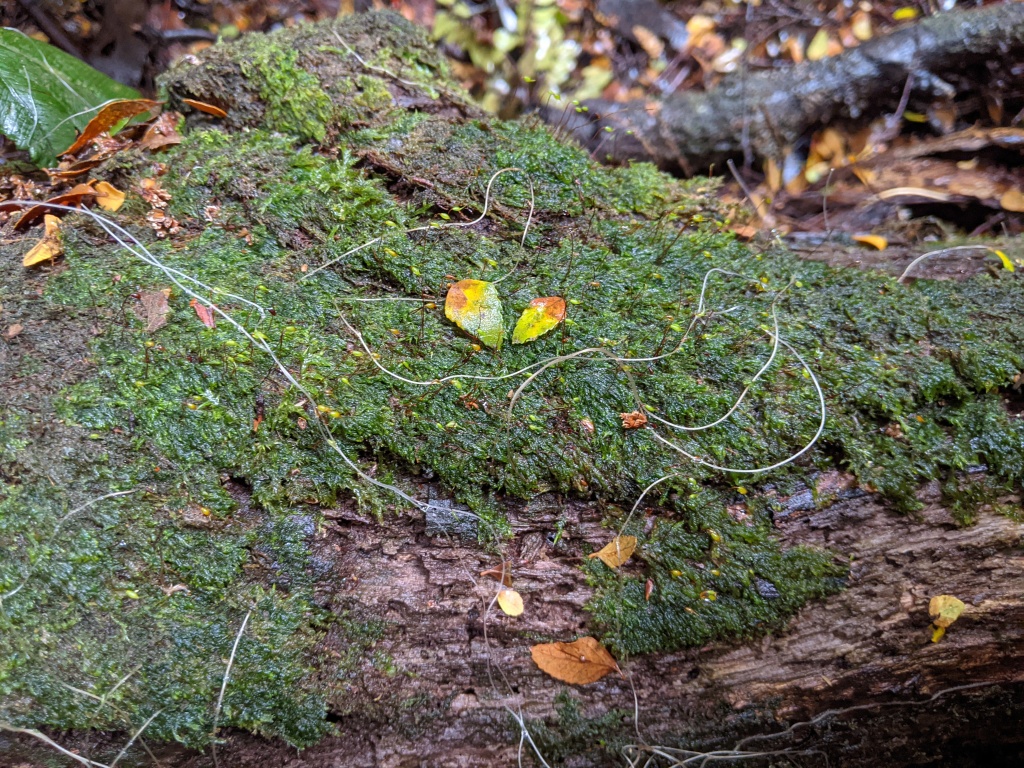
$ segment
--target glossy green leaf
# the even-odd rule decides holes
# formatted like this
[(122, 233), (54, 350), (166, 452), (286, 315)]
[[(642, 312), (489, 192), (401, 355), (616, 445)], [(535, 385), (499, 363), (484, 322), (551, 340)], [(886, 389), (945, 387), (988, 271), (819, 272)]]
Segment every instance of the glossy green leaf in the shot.
[(19, 148), (27, 150), (35, 163), (41, 166), (54, 165), (58, 153), (66, 149), (75, 141), (76, 133), (84, 128), (102, 105), (110, 100), (139, 98), (138, 92), (113, 80), (72, 56), (52, 46), (36, 41), (16, 29), (0, 28), (0, 132), (12, 140)]

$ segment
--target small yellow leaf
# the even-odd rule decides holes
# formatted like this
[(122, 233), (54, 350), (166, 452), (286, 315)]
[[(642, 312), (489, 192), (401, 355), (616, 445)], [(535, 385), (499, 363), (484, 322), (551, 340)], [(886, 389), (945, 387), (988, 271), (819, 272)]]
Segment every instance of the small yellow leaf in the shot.
[(44, 216), (45, 232), (44, 236), (23, 258), (23, 266), (30, 267), (55, 258), (62, 253), (62, 246), (60, 234), (60, 218), (48, 214)]
[(805, 53), (806, 58), (810, 61), (817, 61), (825, 58), (829, 45), (829, 41), (828, 32), (824, 29), (819, 29), (810, 43), (807, 47)]
[(957, 620), (962, 613), (965, 607), (964, 603), (956, 597), (949, 595), (939, 595), (931, 599), (929, 605), (929, 613), (935, 626), (941, 628), (947, 628)]
[(123, 205), (126, 195), (109, 183), (105, 181), (100, 181), (94, 187), (97, 204), (103, 209), (109, 212), (116, 212)]
[(901, 21), (914, 19), (918, 17), (919, 12), (916, 8), (910, 7), (901, 7), (892, 13), (892, 18), (897, 21)]
[(945, 627), (935, 627), (933, 630), (933, 634), (930, 642), (936, 643), (944, 636), (946, 629)]
[(448, 291), (445, 303), (445, 316), (469, 334), (473, 336), (489, 347), (500, 350), (504, 332), (501, 300), (497, 289), (493, 283), (484, 281), (467, 279), (455, 283)]
[(601, 559), (608, 567), (614, 569), (625, 563), (631, 556), (636, 549), (637, 539), (633, 536), (616, 536), (612, 541), (599, 551), (589, 555), (590, 559), (597, 558)]
[(998, 256), (1001, 261), (1003, 266), (1006, 270), (1010, 272), (1014, 272), (1015, 268), (1013, 264), (1009, 258), (1004, 252), (995, 249), (991, 249), (994, 254)]
[(853, 235), (852, 239), (857, 242), (872, 246), (873, 247), (878, 250), (884, 250), (888, 244), (887, 238), (879, 235), (867, 234), (865, 235)]
[(540, 669), (556, 679), (572, 684), (580, 685), (595, 682), (611, 672), (619, 669), (614, 659), (599, 641), (591, 637), (583, 637), (571, 643), (560, 643), (539, 644), (531, 647), (531, 655), (533, 660)]
[(533, 340), (555, 328), (565, 318), (566, 310), (566, 302), (560, 297), (543, 297), (532, 299), (517, 322), (513, 332), (512, 344), (522, 344)]
[(524, 610), (524, 604), (521, 596), (517, 591), (510, 589), (503, 589), (498, 592), (497, 599), (498, 605), (505, 614), (514, 617), (520, 616)]

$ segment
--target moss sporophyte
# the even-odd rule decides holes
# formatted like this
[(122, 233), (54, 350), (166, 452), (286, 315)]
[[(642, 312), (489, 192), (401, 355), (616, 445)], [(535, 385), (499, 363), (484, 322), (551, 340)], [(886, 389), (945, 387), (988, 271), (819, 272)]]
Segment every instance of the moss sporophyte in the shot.
[[(920, 483), (937, 478), (964, 514), (1024, 479), (1024, 426), (1001, 402), (1024, 361), (1024, 292), (1020, 273), (903, 285), (888, 276), (799, 261), (780, 247), (756, 252), (729, 233), (708, 179), (676, 182), (644, 163), (606, 169), (538, 124), (488, 120), (461, 101), (427, 40), (397, 18), (370, 15), (215, 46), (165, 75), (168, 98), (223, 103), (229, 115), (215, 128), (202, 116), (159, 158), (168, 211), (182, 230), (161, 240), (144, 223), (147, 206), (132, 193), (114, 219), (91, 214), (64, 218), (64, 266), (42, 276), (21, 267), (22, 241), (0, 244), (3, 306), (49, 322), (62, 343), (21, 350), (12, 375), (39, 383), (31, 400), (6, 397), (0, 431), (0, 560), (1, 706), (17, 722), (63, 728), (132, 729), (158, 711), (146, 734), (198, 746), (208, 743), (215, 722), (310, 745), (330, 729), (324, 713), (337, 681), (382, 673), (371, 647), (391, 630), (385, 620), (353, 602), (325, 610), (315, 588), (334, 577), (314, 543), (323, 510), (351, 500), (379, 519), (410, 508), (437, 516), (426, 486), (449, 498), (448, 516), (471, 521), (484, 546), (500, 549), (509, 531), (508, 510), (521, 514), (543, 493), (584, 501), (607, 511), (608, 532), (638, 539), (629, 569), (613, 570), (596, 558), (581, 563), (593, 589), (589, 620), (617, 658), (747, 636), (776, 627), (808, 600), (841, 589), (845, 568), (826, 551), (782, 547), (772, 533), (773, 497), (763, 492), (768, 481), (780, 492), (836, 467), (910, 512)], [(444, 317), (448, 287), (465, 279), (490, 283), (501, 298), (493, 324), (505, 336), (537, 296), (564, 299), (562, 323), (525, 343), (494, 344)], [(155, 173), (151, 156), (131, 148), (103, 169), (119, 189), (136, 190)], [(132, 294), (169, 289), (166, 323), (152, 331)], [(985, 464), (984, 494), (965, 473)], [(325, 636), (356, 653), (324, 653)], [(647, 420), (624, 430), (622, 415), (636, 412)], [(214, 713), (234, 645), (230, 682)], [(201, 323), (192, 300), (216, 321)]]

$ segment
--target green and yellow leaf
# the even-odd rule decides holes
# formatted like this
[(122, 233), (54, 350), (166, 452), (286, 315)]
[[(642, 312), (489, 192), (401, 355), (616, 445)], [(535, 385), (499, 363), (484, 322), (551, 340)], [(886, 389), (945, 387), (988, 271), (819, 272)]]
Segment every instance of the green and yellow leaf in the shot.
[(566, 304), (564, 299), (560, 297), (543, 297), (533, 299), (521, 315), (514, 328), (512, 344), (522, 344), (536, 339), (552, 330), (564, 320), (566, 312)]
[(497, 289), (493, 283), (477, 280), (467, 279), (455, 283), (448, 291), (445, 303), (445, 316), (463, 330), (489, 347), (500, 350), (503, 340), (504, 331), (501, 300)]

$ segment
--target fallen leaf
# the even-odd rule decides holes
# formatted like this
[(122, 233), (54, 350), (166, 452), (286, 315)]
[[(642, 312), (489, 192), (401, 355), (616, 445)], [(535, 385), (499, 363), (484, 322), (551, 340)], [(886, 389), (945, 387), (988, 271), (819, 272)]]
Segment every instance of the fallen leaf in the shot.
[(871, 246), (878, 250), (884, 250), (888, 244), (888, 240), (882, 236), (870, 234), (864, 235), (853, 235), (852, 239), (857, 242)]
[(957, 620), (965, 608), (965, 604), (960, 600), (954, 596), (948, 595), (939, 595), (931, 599), (929, 605), (929, 613), (935, 625), (942, 627), (948, 627)]
[(512, 344), (522, 344), (533, 340), (549, 332), (564, 320), (566, 312), (566, 304), (564, 299), (560, 297), (543, 297), (532, 299), (521, 315), (514, 328)]
[(6, 336), (8, 339), (12, 339), (19, 335), (23, 330), (23, 325), (17, 323), (8, 327), (6, 331)]
[(144, 99), (132, 99), (128, 100), (116, 100), (107, 104), (91, 119), (75, 142), (66, 150), (60, 154), (64, 155), (76, 153), (97, 137), (106, 132), (122, 121), (150, 111), (160, 106), (160, 102)]
[(1005, 253), (996, 249), (990, 249), (1001, 261), (1002, 265), (1007, 271), (1012, 272), (1016, 271), (1014, 265)]
[(571, 643), (558, 642), (531, 646), (531, 655), (536, 665), (543, 671), (552, 677), (567, 683), (580, 685), (595, 682), (611, 672), (618, 670), (618, 666), (612, 656), (594, 637), (583, 637)]
[(445, 316), (469, 334), (489, 347), (500, 350), (504, 332), (501, 300), (496, 287), (490, 282), (466, 279), (455, 283), (448, 291), (445, 303)]
[(211, 308), (199, 303), (197, 299), (193, 298), (190, 302), (190, 306), (194, 309), (195, 313), (204, 325), (209, 328), (215, 328), (216, 322)]
[(631, 556), (636, 549), (637, 539), (633, 536), (616, 536), (612, 541), (600, 550), (589, 555), (590, 559), (598, 558), (610, 568), (614, 569), (625, 563)]
[(647, 424), (648, 420), (642, 412), (636, 411), (628, 413), (621, 413), (620, 416), (622, 420), (624, 429), (634, 429), (639, 428)]
[[(79, 206), (85, 203), (87, 198), (95, 197), (96, 193), (91, 184), (79, 184), (67, 192), (50, 198), (43, 204), (33, 206), (26, 211), (14, 225), (14, 229), (21, 231), (33, 225), (46, 214), (47, 210), (52, 210), (48, 204), (71, 206)], [(53, 215), (63, 215), (56, 213)]]
[(227, 112), (223, 109), (214, 105), (193, 99), (183, 98), (181, 102), (199, 111), (219, 118), (223, 118), (227, 116)]
[(116, 212), (124, 203), (126, 196), (124, 192), (122, 192), (106, 181), (100, 181), (95, 186), (96, 203), (104, 210), (110, 212)]
[(490, 577), (500, 582), (504, 587), (512, 587), (511, 572), (511, 562), (505, 561), (499, 567), (490, 569), (480, 572), (480, 575)]
[(945, 633), (946, 628), (953, 624), (963, 612), (965, 605), (961, 600), (951, 595), (939, 595), (931, 598), (929, 605), (929, 613), (932, 619), (933, 627), (932, 643), (938, 642)]
[(139, 146), (151, 152), (169, 146), (181, 143), (182, 138), (177, 131), (177, 126), (182, 117), (180, 113), (174, 112), (164, 112), (147, 128), (145, 133), (139, 142)]
[(139, 318), (147, 323), (145, 331), (151, 333), (166, 325), (166, 318), (170, 310), (168, 300), (171, 292), (169, 288), (153, 291), (139, 291), (139, 301), (141, 305), (134, 310)]
[(524, 610), (524, 606), (522, 598), (520, 594), (514, 590), (505, 588), (499, 591), (497, 597), (498, 605), (505, 614), (514, 617), (521, 615)]
[(652, 579), (648, 578), (645, 584), (645, 601), (649, 601), (654, 590), (655, 585)]
[(23, 267), (30, 267), (55, 258), (62, 253), (62, 246), (60, 232), (60, 218), (46, 213), (44, 217), (45, 227), (44, 237), (23, 257)]
[(805, 50), (805, 55), (808, 61), (818, 61), (825, 58), (829, 45), (829, 37), (828, 32), (824, 29), (819, 29)]
[(1001, 195), (999, 203), (1003, 209), (1015, 212), (1024, 212), (1024, 192), (1016, 188), (1011, 188)]

